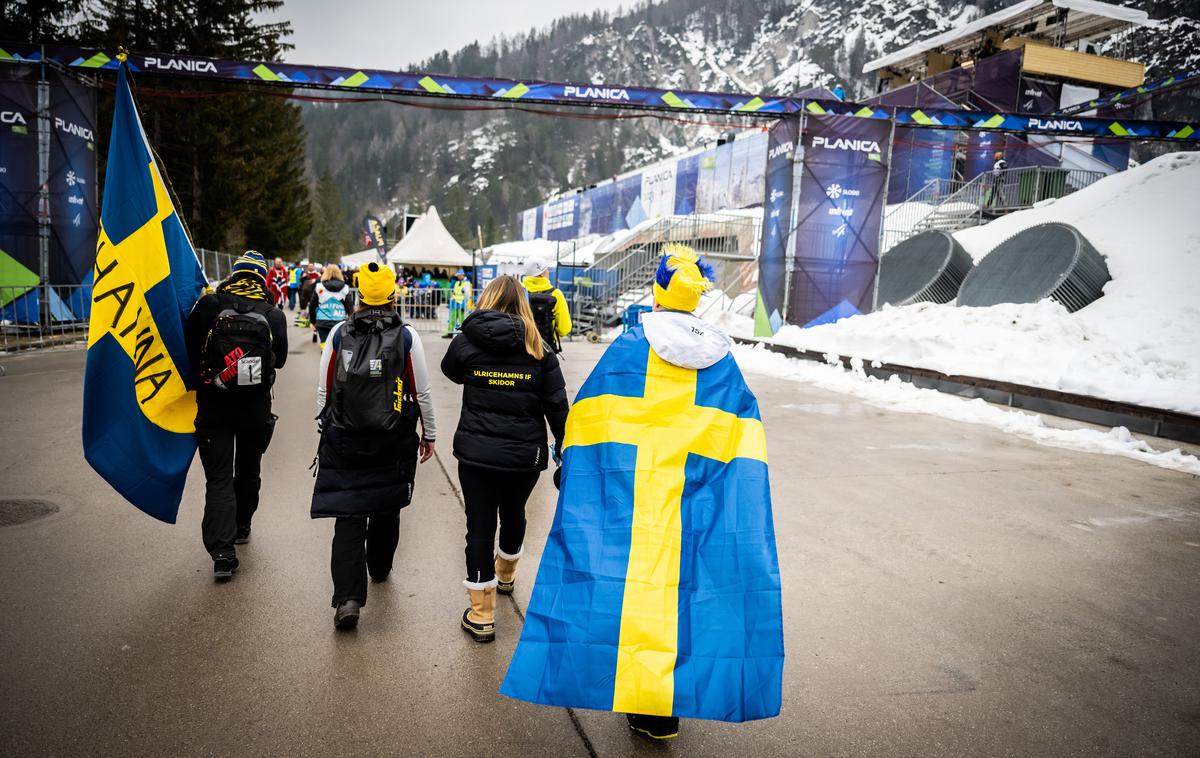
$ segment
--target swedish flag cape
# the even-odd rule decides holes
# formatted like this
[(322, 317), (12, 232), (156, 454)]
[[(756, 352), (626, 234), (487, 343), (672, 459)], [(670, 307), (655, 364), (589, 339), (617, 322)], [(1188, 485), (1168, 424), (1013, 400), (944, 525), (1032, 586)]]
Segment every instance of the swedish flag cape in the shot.
[(561, 487), (556, 514), (539, 569), (520, 641), (500, 692), (539, 704), (740, 722), (779, 714), (784, 655), (779, 575), (772, 520), (764, 434), (756, 401), (729, 353), (709, 368), (694, 370), (670, 364), (655, 353), (639, 326), (612, 343), (581, 389), (568, 417)]
[(122, 64), (118, 78), (95, 264), (85, 377), (82, 432), (85, 457), (95, 470), (131, 503), (160, 520), (174, 523), (188, 470), (195, 451), (194, 426), (196, 407), (184, 337), (184, 323), (206, 282), (191, 243), (175, 211), (141, 125)]

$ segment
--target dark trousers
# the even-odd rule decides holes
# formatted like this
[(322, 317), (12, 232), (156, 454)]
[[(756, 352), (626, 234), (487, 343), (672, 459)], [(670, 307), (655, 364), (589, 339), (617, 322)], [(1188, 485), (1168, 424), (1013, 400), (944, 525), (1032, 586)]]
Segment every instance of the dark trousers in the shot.
[(322, 346), (326, 341), (329, 334), (332, 330), (332, 325), (326, 326), (317, 325), (316, 328), (319, 342)]
[(336, 518), (331, 556), (331, 572), (334, 584), (332, 603), (333, 608), (347, 600), (356, 600), (365, 605), (367, 596), (367, 575), (382, 581), (391, 570), (394, 556), (399, 540), (399, 513), (391, 515)]
[(518, 554), (522, 549), (526, 528), (525, 505), (540, 475), (540, 471), (501, 471), (474, 466), (460, 461), (458, 469), (465, 505), (467, 520), (466, 547), (467, 582), (486, 583), (494, 579), (494, 547), (499, 519), (499, 549), (510, 555)]
[(263, 421), (241, 421), (222, 425), (198, 423), (196, 435), (199, 453), (206, 477), (206, 493), (202, 529), (204, 546), (214, 559), (231, 557), (235, 554), (234, 541), (238, 527), (248, 527), (259, 503), (261, 459), (269, 444), (274, 429), (274, 419)]

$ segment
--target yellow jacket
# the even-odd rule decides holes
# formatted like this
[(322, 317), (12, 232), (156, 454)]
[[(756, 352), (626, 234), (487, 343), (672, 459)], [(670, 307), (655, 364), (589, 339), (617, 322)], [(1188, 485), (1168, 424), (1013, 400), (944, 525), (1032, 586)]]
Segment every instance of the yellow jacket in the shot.
[(541, 293), (551, 291), (555, 301), (554, 311), (556, 331), (561, 338), (567, 336), (572, 331), (572, 322), (569, 310), (562, 292), (553, 286), (546, 277), (538, 276), (525, 276), (521, 282), (529, 293)]

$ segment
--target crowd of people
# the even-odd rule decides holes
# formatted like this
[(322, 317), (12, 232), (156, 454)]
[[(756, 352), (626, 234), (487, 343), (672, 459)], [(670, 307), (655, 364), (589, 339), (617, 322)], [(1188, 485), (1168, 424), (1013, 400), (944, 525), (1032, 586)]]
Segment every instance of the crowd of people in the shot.
[[(369, 583), (388, 582), (399, 540), (401, 511), (411, 503), (418, 466), (433, 458), (439, 438), (430, 371), (420, 333), (404, 319), (403, 307), (412, 291), (435, 289), (433, 272), (398, 272), (375, 261), (350, 272), (333, 265), (269, 263), (250, 250), (235, 262), (231, 276), (197, 302), (187, 323), (187, 348), (198, 375), (196, 432), (206, 483), (202, 536), (217, 582), (229, 581), (239, 569), (238, 546), (249, 543), (261, 485), (261, 462), (275, 427), (271, 389), (289, 358), (285, 307), (305, 316), (321, 345), (315, 400), (319, 439), (310, 516), (334, 519), (330, 564), (335, 628), (356, 629), (367, 601)], [(450, 315), (445, 335), (452, 338), (439, 367), (445, 377), (462, 388), (461, 411), (451, 444), (465, 508), (465, 585), (468, 603), (457, 623), (475, 642), (490, 642), (497, 636), (496, 594), (512, 594), (527, 538), (525, 508), (542, 472), (553, 466), (556, 487), (582, 486), (589, 474), (563, 465), (571, 409), (558, 355), (572, 324), (563, 294), (550, 283), (545, 260), (529, 260), (523, 279), (503, 275), (489, 282), (477, 298), (460, 270), (446, 288)], [(662, 260), (655, 286), (655, 310), (672, 313), (679, 323), (656, 327), (646, 348), (690, 372), (703, 372), (728, 355), (729, 342), (691, 314), (707, 284), (699, 258), (683, 247)], [(629, 714), (631, 727), (649, 736), (664, 739), (678, 733), (678, 718), (650, 711)], [(607, 582), (608, 578), (580, 563), (576, 581)]]

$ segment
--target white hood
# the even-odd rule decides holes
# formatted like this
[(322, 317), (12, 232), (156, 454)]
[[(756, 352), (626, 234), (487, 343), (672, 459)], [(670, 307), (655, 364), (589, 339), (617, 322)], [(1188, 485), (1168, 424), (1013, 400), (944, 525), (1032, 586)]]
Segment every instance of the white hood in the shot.
[(642, 314), (641, 321), (649, 344), (658, 356), (671, 364), (686, 368), (699, 370), (715, 364), (728, 354), (732, 343), (730, 338), (711, 325), (691, 314), (671, 311), (658, 311)]

